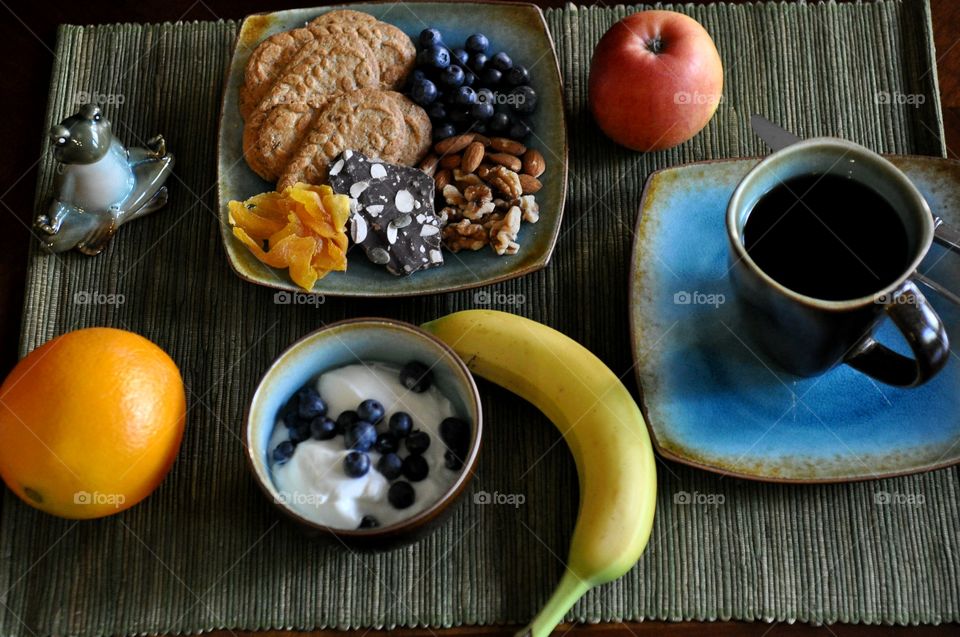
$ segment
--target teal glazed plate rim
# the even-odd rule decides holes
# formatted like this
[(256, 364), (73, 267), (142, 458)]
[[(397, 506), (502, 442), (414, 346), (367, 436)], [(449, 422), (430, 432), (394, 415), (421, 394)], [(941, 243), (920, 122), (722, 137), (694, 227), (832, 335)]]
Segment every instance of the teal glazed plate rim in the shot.
[(386, 1), (296, 9), (248, 15), (242, 22), (225, 82), (217, 147), (218, 213), (222, 241), (230, 267), (241, 279), (259, 285), (296, 293), (307, 293), (292, 282), (286, 270), (278, 270), (261, 263), (233, 236), (228, 217), (228, 202), (275, 189), (275, 185), (262, 180), (246, 166), (242, 153), (243, 122), (238, 109), (238, 93), (247, 59), (255, 46), (267, 36), (302, 25), (320, 14), (337, 9), (363, 11), (394, 25), (413, 38), (427, 25), (438, 27), (451, 42), (459, 42), (475, 31), (488, 33), (494, 49), (508, 51), (514, 59), (532, 65), (531, 84), (538, 94), (538, 106), (530, 121), (534, 132), (525, 142), (546, 156), (547, 170), (541, 179), (543, 186), (536, 196), (541, 216), (536, 224), (523, 223), (518, 240), (520, 248), (516, 255), (497, 256), (489, 247), (478, 251), (444, 252), (444, 265), (400, 278), (369, 262), (361, 250), (349, 249), (347, 272), (333, 272), (318, 281), (308, 293), (327, 296), (386, 298), (437, 294), (486, 286), (533, 273), (547, 267), (558, 239), (566, 197), (568, 145), (563, 86), (554, 44), (541, 9), (533, 4), (491, 1), (466, 3), (419, 1), (399, 3)]
[[(660, 170), (649, 175), (642, 194), (631, 259), (628, 294), (631, 343), (641, 407), (656, 450), (663, 458), (731, 477), (778, 483), (834, 483), (873, 480), (946, 468), (960, 463), (960, 357), (954, 355), (939, 375), (921, 387), (906, 390), (881, 384), (843, 364), (813, 379), (790, 375), (752, 349), (737, 333), (741, 328), (728, 275), (730, 257), (725, 225), (727, 204), (738, 183), (761, 158), (704, 161)], [(953, 225), (960, 221), (960, 162), (932, 156), (885, 156), (914, 182), (934, 213)], [(955, 256), (935, 243), (918, 270), (950, 288), (960, 287), (960, 271)], [(960, 309), (931, 290), (926, 295), (952, 334), (960, 335)], [(878, 329), (877, 339), (905, 356), (910, 349), (888, 319)]]

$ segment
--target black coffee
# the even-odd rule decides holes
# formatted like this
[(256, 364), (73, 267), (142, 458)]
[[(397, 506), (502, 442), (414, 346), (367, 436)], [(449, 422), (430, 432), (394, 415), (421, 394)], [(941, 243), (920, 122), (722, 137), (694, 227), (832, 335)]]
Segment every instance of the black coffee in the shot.
[(863, 297), (877, 292), (895, 280), (908, 266), (911, 257), (904, 224), (894, 208), (871, 188), (838, 175), (811, 174), (792, 178), (774, 188), (759, 200), (749, 215), (743, 231), (743, 241), (748, 253), (761, 269), (785, 287), (811, 297), (827, 300), (842, 300)]

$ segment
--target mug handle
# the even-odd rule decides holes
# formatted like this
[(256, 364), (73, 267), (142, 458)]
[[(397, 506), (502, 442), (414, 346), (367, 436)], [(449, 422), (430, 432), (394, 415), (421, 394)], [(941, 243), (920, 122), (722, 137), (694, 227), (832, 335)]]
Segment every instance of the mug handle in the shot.
[(866, 336), (846, 358), (845, 362), (854, 368), (884, 383), (896, 386), (913, 387), (923, 384), (939, 372), (949, 360), (950, 354), (949, 339), (943, 322), (912, 280), (908, 280), (890, 295), (885, 304), (885, 311), (905, 337), (913, 353), (914, 358), (909, 358), (897, 353), (876, 341), (872, 336)]

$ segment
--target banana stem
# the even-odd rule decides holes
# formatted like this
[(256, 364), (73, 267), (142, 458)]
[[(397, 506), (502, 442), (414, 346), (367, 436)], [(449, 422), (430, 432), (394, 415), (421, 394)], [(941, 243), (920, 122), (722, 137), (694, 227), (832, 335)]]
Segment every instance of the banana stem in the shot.
[(542, 609), (524, 629), (516, 633), (516, 637), (548, 637), (554, 629), (563, 619), (572, 606), (590, 589), (591, 585), (567, 568), (557, 587)]

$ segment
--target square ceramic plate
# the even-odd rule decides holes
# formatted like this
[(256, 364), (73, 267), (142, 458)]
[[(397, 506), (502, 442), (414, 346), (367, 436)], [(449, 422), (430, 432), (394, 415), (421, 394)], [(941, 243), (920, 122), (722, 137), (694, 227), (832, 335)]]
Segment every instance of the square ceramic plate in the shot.
[(542, 213), (537, 224), (523, 224), (519, 237), (521, 248), (517, 255), (497, 257), (490, 249), (456, 254), (445, 251), (445, 265), (404, 277), (396, 277), (368, 261), (360, 249), (350, 249), (347, 272), (333, 272), (316, 282), (313, 293), (334, 296), (383, 297), (409, 296), (454, 291), (495, 283), (545, 268), (557, 241), (565, 199), (567, 171), (567, 140), (562, 87), (557, 57), (541, 10), (529, 4), (470, 2), (390, 2), (298, 9), (248, 16), (243, 22), (229, 70), (222, 108), (218, 146), (219, 217), (226, 253), (233, 270), (244, 280), (274, 288), (299, 291), (286, 272), (263, 265), (233, 235), (227, 218), (229, 200), (244, 200), (255, 194), (274, 189), (274, 185), (264, 181), (248, 168), (242, 156), (242, 120), (236, 102), (248, 56), (260, 41), (277, 32), (299, 27), (324, 12), (343, 7), (366, 12), (395, 25), (413, 38), (429, 25), (440, 29), (448, 42), (461, 43), (470, 33), (481, 32), (487, 34), (495, 51), (504, 50), (531, 70), (531, 84), (539, 96), (537, 110), (530, 119), (534, 132), (525, 142), (541, 151), (547, 162), (547, 171), (542, 178), (544, 186), (536, 196)]
[[(724, 222), (727, 203), (735, 187), (759, 159), (744, 159), (693, 164), (655, 172), (648, 180), (643, 194), (633, 254), (630, 291), (633, 350), (643, 409), (657, 450), (665, 457), (719, 473), (758, 480), (785, 482), (833, 482), (863, 480), (930, 470), (960, 462), (960, 359), (955, 355), (936, 377), (917, 389), (884, 386), (843, 364), (814, 378), (793, 377), (751, 350), (737, 314), (728, 275), (728, 247)], [(934, 211), (952, 225), (960, 222), (960, 162), (928, 157), (889, 157), (916, 185)], [(953, 290), (960, 289), (960, 261), (936, 243), (918, 270)], [(923, 292), (947, 326), (950, 338), (960, 342), (960, 308), (926, 288)], [(878, 340), (908, 356), (906, 342), (888, 319), (879, 328)]]

